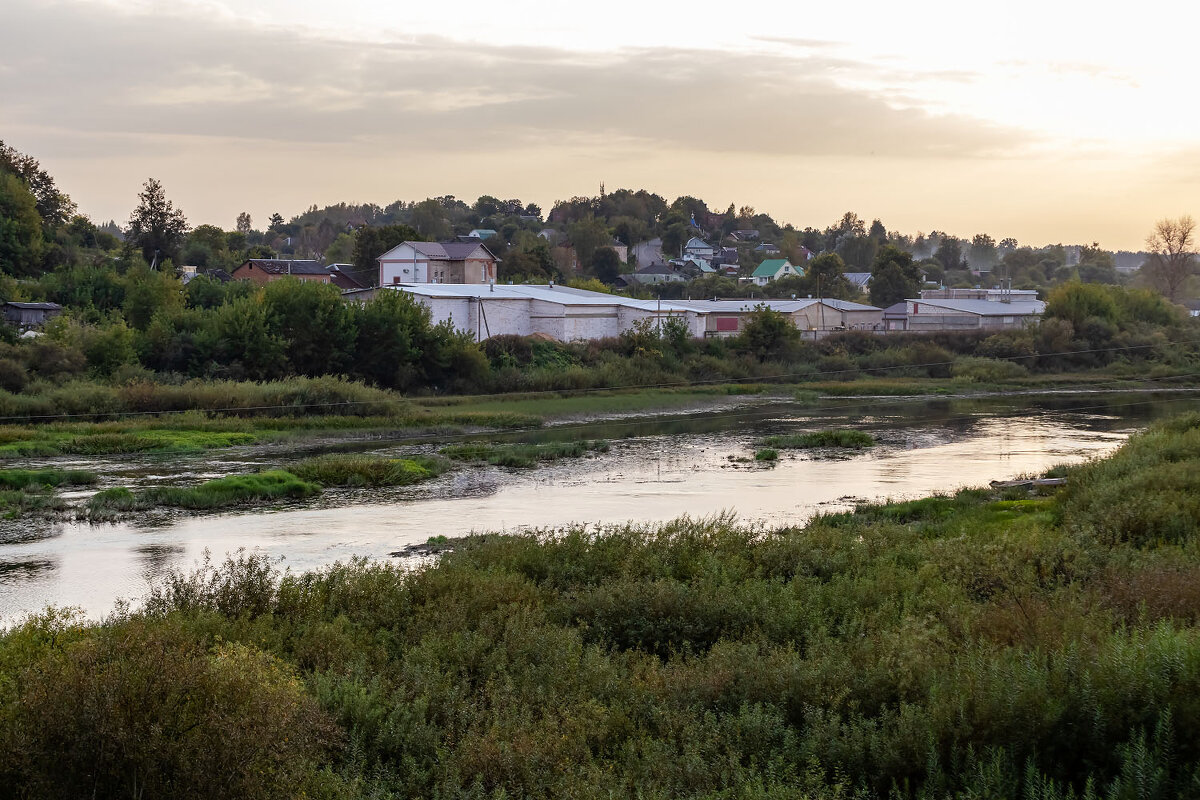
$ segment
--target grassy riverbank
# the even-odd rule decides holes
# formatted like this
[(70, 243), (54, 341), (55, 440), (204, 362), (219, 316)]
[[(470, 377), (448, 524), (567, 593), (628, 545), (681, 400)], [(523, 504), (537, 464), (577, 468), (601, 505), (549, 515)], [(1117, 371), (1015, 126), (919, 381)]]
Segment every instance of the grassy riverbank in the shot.
[(817, 518), (804, 529), (764, 530), (726, 518), (677, 521), (656, 527), (578, 528), (547, 535), (487, 535), (464, 540), (437, 563), (413, 572), (393, 564), (353, 563), (306, 575), (279, 575), (266, 560), (245, 557), (164, 583), (139, 613), (119, 612), (102, 625), (82, 624), (63, 612), (48, 612), (0, 636), (0, 788), (0, 796), (116, 795), (135, 782), (153, 795), (190, 788), (255, 797), (512, 796), (1043, 798), (1188, 796), (1200, 775), (1200, 420), (1193, 414), (1134, 437), (1110, 459), (1064, 470), (1068, 486), (1049, 497), (977, 490)]

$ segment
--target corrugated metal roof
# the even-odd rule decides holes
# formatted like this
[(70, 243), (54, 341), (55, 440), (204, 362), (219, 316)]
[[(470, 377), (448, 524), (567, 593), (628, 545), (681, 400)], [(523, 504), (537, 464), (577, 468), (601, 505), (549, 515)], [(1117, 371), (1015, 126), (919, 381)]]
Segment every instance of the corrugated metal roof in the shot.
[(715, 313), (744, 313), (753, 311), (761, 305), (783, 313), (793, 313), (823, 301), (827, 307), (847, 311), (879, 311), (875, 307), (841, 300), (808, 298), (789, 300), (757, 298), (722, 300), (644, 300), (557, 285), (459, 284), (393, 284), (385, 287), (432, 298), (457, 299), (512, 300), (534, 299), (569, 305), (617, 305), (649, 311)]
[(996, 301), (981, 300), (923, 299), (911, 299), (906, 302), (916, 303), (918, 316), (928, 307), (944, 309), (983, 316), (1026, 316), (1039, 315), (1043, 313), (1046, 304), (1042, 301), (1003, 303)]

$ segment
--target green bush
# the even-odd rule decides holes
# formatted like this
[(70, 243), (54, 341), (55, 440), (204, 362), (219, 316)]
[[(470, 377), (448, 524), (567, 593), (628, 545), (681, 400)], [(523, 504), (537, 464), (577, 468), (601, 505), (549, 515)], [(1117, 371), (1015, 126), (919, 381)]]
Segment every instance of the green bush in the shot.
[(257, 500), (290, 499), (304, 498), (320, 492), (320, 487), (283, 470), (273, 470), (264, 472), (241, 475), (233, 475), (209, 481), (194, 487), (151, 487), (143, 491), (138, 498), (139, 505), (151, 506), (155, 505), (194, 509), (210, 509), (224, 507)]
[(1029, 373), (1027, 368), (1021, 363), (1014, 361), (977, 357), (957, 357), (951, 369), (952, 377), (978, 383), (998, 383), (1027, 377)]
[(801, 434), (790, 434), (767, 436), (760, 440), (760, 444), (766, 447), (783, 449), (836, 447), (837, 448), (860, 449), (874, 446), (876, 442), (873, 436), (865, 432), (851, 429), (827, 430)]
[(366, 455), (348, 454), (332, 454), (307, 459), (287, 465), (287, 470), (301, 479), (326, 486), (404, 486), (430, 479), (444, 471), (445, 465), (436, 459), (424, 458), (390, 458)]

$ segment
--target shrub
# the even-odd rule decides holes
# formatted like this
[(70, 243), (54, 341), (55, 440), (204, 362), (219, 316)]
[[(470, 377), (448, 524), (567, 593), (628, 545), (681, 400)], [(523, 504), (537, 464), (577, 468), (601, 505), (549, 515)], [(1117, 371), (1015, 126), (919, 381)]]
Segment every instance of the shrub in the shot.
[(194, 509), (209, 509), (229, 506), (254, 500), (293, 499), (308, 497), (319, 492), (321, 488), (315, 484), (307, 482), (288, 472), (280, 470), (240, 475), (233, 475), (209, 481), (190, 488), (156, 486), (144, 490), (138, 499), (139, 505), (158, 505)]
[(847, 430), (828, 430), (799, 434), (777, 435), (765, 437), (759, 443), (767, 447), (784, 449), (797, 448), (815, 448), (830, 447), (854, 449), (861, 449), (874, 446), (877, 442), (872, 435), (862, 431), (846, 429)]
[(404, 486), (430, 479), (444, 471), (445, 465), (436, 459), (426, 458), (409, 459), (349, 454), (331, 454), (303, 460), (288, 465), (287, 470), (303, 480), (327, 486)]
[(1028, 369), (1019, 362), (977, 357), (958, 357), (951, 370), (952, 377), (980, 383), (999, 383), (1028, 376)]

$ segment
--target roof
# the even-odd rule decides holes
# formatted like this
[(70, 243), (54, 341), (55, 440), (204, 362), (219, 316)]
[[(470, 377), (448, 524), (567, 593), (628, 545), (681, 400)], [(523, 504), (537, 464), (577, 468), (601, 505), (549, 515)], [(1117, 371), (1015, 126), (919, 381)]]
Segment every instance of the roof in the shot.
[(936, 299), (911, 299), (906, 302), (916, 303), (918, 307), (918, 313), (926, 306), (982, 316), (1030, 316), (1043, 314), (1045, 303), (1041, 301), (1002, 303), (1004, 302), (982, 300)]
[(7, 301), (4, 305), (27, 310), (42, 310), (49, 311), (62, 309), (61, 305), (51, 302), (29, 302)]
[(755, 247), (755, 251), (768, 251), (768, 250), (777, 252), (779, 250), (778, 246), (772, 243), (764, 242)]
[(326, 268), (319, 262), (315, 260), (258, 259), (247, 259), (242, 265), (250, 264), (257, 267), (270, 274), (296, 274), (300, 275), (307, 274), (327, 274)]
[(859, 288), (864, 288), (869, 282), (872, 276), (872, 272), (844, 272), (843, 275), (851, 284)]
[(724, 313), (749, 313), (762, 306), (778, 312), (788, 314), (797, 312), (816, 304), (821, 304), (839, 311), (880, 311), (875, 307), (852, 302), (832, 299), (804, 298), (789, 300), (758, 298), (715, 300), (671, 300), (672, 304), (686, 307), (691, 310)]
[(1200, 310), (1200, 299), (1195, 300), (1187, 300), (1182, 303), (1187, 309), (1192, 310)]
[(645, 275), (656, 274), (675, 274), (675, 271), (666, 264), (660, 262), (656, 262), (648, 265), (635, 271), (635, 274), (641, 274)]
[(785, 266), (791, 266), (790, 262), (786, 259), (766, 259), (752, 273), (753, 277), (771, 277), (775, 275)]
[(875, 307), (841, 300), (807, 298), (792, 300), (781, 300), (757, 298), (728, 300), (643, 300), (557, 285), (505, 284), (411, 284), (391, 284), (379, 288), (398, 290), (422, 297), (448, 299), (477, 299), (489, 301), (511, 301), (534, 300), (554, 302), (570, 306), (610, 306), (615, 305), (647, 311), (709, 313), (749, 313), (761, 305), (785, 313), (792, 313), (817, 303), (823, 303), (828, 307), (843, 311), (879, 311)]
[(713, 246), (698, 237), (691, 237), (685, 245), (685, 250), (690, 249), (715, 249)]
[(884, 319), (899, 319), (907, 317), (907, 302), (901, 301), (890, 306), (885, 309), (883, 315)]
[(403, 246), (410, 246), (418, 252), (432, 260), (442, 260), (453, 261), (464, 260), (472, 256), (480, 248), (486, 253), (488, 258), (499, 261), (487, 246), (475, 240), (464, 242), (455, 241), (441, 242), (405, 241), (381, 255), (376, 260), (384, 259), (396, 249)]

